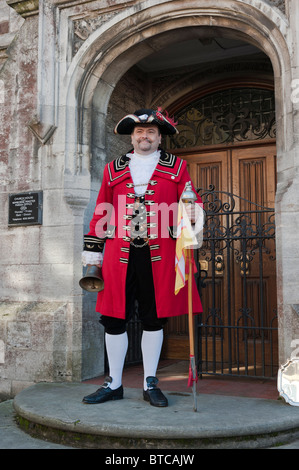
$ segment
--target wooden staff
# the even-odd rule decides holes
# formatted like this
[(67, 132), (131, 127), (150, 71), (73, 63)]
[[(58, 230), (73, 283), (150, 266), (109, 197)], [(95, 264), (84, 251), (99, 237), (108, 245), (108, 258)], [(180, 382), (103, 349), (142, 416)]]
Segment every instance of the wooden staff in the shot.
[(188, 256), (189, 265), (188, 286), (188, 311), (189, 333), (190, 355), (189, 374), (188, 386), (192, 385), (193, 397), (193, 409), (196, 413), (197, 409), (197, 391), (196, 393), (197, 374), (195, 360), (194, 337), (194, 323), (193, 312), (192, 289), (193, 266), (192, 257), (192, 248), (187, 250)]
[[(193, 248), (187, 248), (186, 251), (188, 266), (188, 313), (189, 333), (190, 355), (189, 373), (188, 386), (192, 386), (193, 393), (194, 411), (197, 411), (197, 401), (196, 392), (197, 374), (195, 361), (194, 334), (193, 304), (192, 295), (193, 266), (193, 259), (192, 252)], [(181, 197), (183, 202), (192, 204), (196, 201), (197, 197), (192, 188), (191, 180), (186, 183), (183, 193)]]

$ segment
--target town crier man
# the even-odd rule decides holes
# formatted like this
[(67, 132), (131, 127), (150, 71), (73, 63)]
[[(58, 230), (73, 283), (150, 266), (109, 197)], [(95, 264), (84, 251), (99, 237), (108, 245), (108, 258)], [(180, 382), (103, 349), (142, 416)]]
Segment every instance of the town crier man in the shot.
[[(143, 109), (127, 115), (115, 127), (115, 134), (131, 135), (133, 150), (107, 164), (104, 170), (103, 178), (89, 232), (84, 238), (83, 264), (102, 265), (104, 288), (97, 296), (96, 311), (102, 315), (100, 320), (105, 330), (105, 340), (109, 366), (109, 375), (102, 386), (94, 393), (83, 398), (83, 403), (94, 404), (123, 398), (122, 373), (128, 345), (126, 326), (133, 306), (137, 300), (138, 314), (142, 327), (141, 347), (143, 360), (144, 376), (143, 398), (152, 405), (162, 407), (168, 405), (167, 398), (157, 386), (158, 380), (156, 374), (163, 341), (163, 328), (168, 318), (188, 313), (188, 293), (187, 284), (175, 295), (175, 230), (177, 223), (176, 207), (186, 183), (190, 181), (186, 162), (160, 148), (161, 136), (174, 134), (178, 132), (172, 119), (158, 111)], [(201, 302), (194, 282), (193, 281), (193, 313), (202, 312)], [(195, 221), (203, 222), (195, 209)], [(194, 208), (200, 207), (201, 201), (199, 195)]]

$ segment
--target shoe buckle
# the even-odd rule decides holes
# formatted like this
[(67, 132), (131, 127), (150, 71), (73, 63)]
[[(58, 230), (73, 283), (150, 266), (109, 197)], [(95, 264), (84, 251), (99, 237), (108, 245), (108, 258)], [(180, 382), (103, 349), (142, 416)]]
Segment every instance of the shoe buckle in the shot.
[(158, 381), (159, 380), (155, 377), (148, 377), (146, 378), (147, 388), (150, 390), (155, 389), (157, 385)]
[(112, 381), (112, 379), (109, 375), (109, 377), (106, 377), (104, 382), (102, 386), (100, 387), (105, 389), (109, 388), (110, 385)]

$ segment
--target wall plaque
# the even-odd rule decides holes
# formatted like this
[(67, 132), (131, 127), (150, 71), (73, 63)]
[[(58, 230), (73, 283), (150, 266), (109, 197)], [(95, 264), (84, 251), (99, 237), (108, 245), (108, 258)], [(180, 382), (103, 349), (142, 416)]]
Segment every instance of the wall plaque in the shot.
[(43, 194), (41, 190), (37, 192), (32, 192), (13, 194), (9, 194), (9, 211), (8, 224), (9, 226), (22, 225), (35, 225), (42, 224), (42, 212)]

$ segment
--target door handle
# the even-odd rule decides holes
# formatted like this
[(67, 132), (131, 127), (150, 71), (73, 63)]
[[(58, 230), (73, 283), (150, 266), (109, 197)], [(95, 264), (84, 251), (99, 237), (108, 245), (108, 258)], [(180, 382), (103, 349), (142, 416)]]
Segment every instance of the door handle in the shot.
[(206, 260), (200, 260), (199, 258), (200, 270), (203, 271), (208, 271), (208, 261)]
[(241, 275), (248, 274), (249, 274), (249, 264), (250, 258), (248, 254), (246, 254), (245, 259), (246, 260), (242, 259), (238, 260), (237, 258), (237, 263), (240, 264), (240, 271)]
[(216, 275), (222, 275), (224, 271), (224, 262), (223, 255), (216, 255), (215, 258), (215, 271)]
[[(215, 274), (218, 275), (222, 275), (224, 270), (224, 262), (223, 255), (216, 255), (214, 263), (215, 269)], [(209, 267), (209, 262), (206, 260), (201, 260), (199, 259), (200, 266), (200, 270), (204, 271), (208, 271)]]

